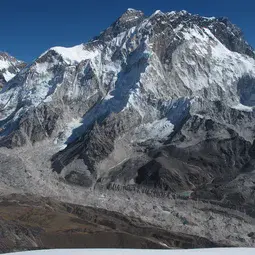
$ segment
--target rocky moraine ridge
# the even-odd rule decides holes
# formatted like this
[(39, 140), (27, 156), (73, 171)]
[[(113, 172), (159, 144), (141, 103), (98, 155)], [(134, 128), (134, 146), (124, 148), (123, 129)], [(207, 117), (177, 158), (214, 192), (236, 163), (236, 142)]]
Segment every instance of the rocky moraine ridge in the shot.
[(24, 68), (5, 84), (0, 94), (0, 193), (27, 193), (56, 198), (68, 202), (108, 209), (149, 222), (167, 230), (199, 236), (223, 245), (255, 246), (255, 224), (255, 145), (254, 141), (255, 129), (255, 52), (245, 40), (241, 30), (226, 18), (204, 17), (183, 11), (164, 13), (158, 10), (149, 17), (139, 10), (129, 9), (97, 37), (86, 43), (69, 48), (54, 47), (45, 52), (32, 63)]

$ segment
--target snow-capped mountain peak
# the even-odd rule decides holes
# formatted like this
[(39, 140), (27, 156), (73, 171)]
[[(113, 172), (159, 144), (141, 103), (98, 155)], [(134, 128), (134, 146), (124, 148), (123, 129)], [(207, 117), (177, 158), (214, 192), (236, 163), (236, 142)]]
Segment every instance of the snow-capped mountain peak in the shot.
[[(238, 29), (225, 19), (209, 19), (193, 15), (185, 11), (165, 13), (158, 10), (146, 18), (142, 12), (134, 9), (129, 9), (98, 37), (88, 43), (70, 47), (53, 47), (44, 53), (28, 68), (6, 86), (5, 92), (0, 95), (3, 103), (8, 102), (8, 110), (1, 115), (2, 120), (8, 117), (10, 113), (15, 114), (16, 119), (31, 106), (37, 106), (44, 103), (54, 101), (53, 97), (58, 97), (58, 91), (65, 87), (65, 95), (71, 100), (76, 100), (84, 93), (84, 99), (90, 98), (94, 95), (105, 98), (104, 103), (98, 106), (97, 111), (99, 115), (94, 114), (94, 118), (101, 118), (107, 108), (107, 113), (115, 112), (130, 106), (142, 116), (151, 118), (142, 102), (146, 102), (146, 97), (150, 95), (158, 99), (171, 100), (176, 96), (181, 97), (200, 97), (205, 98), (204, 94), (206, 89), (206, 98), (212, 100), (219, 100), (222, 96), (223, 90), (227, 104), (234, 107), (240, 103), (236, 88), (231, 86), (245, 75), (254, 76), (254, 59), (242, 53), (247, 52), (250, 56), (249, 47), (239, 36), (237, 46), (228, 44), (229, 34), (240, 34)], [(154, 115), (159, 115), (158, 110), (154, 109), (151, 113), (155, 110)], [(225, 24), (219, 29), (219, 24)], [(225, 71), (225, 65), (230, 67)], [(19, 110), (18, 105), (22, 106)]]
[(0, 88), (4, 86), (3, 85), (14, 77), (25, 65), (25, 63), (16, 59), (5, 52), (0, 52)]
[[(30, 65), (25, 68), (6, 84), (0, 94), (0, 149), (9, 157), (9, 151), (4, 147), (13, 148), (18, 158), (24, 157), (24, 165), (28, 167), (32, 177), (26, 182), (25, 171), (16, 171), (16, 167), (0, 169), (0, 182), (3, 178), (7, 186), (11, 175), (11, 185), (22, 190), (37, 192), (39, 183), (43, 188), (43, 192), (51, 192), (74, 198), (78, 189), (83, 196), (83, 188), (88, 187), (119, 190), (132, 190), (137, 187), (144, 187), (147, 194), (159, 189), (163, 192), (187, 192), (196, 198), (201, 197), (229, 205), (243, 203), (247, 211), (254, 207), (253, 176), (254, 164), (255, 110), (255, 59), (253, 49), (245, 40), (240, 29), (224, 18), (209, 18), (191, 14), (185, 11), (165, 13), (158, 11), (147, 17), (140, 11), (129, 9), (98, 36), (86, 43), (72, 47), (53, 47), (44, 53)], [(222, 235), (232, 246), (236, 245), (237, 239), (236, 235), (229, 238), (229, 233), (225, 232), (220, 236), (210, 236), (210, 240), (222, 241)], [(241, 229), (246, 243), (251, 245), (252, 241), (247, 235), (250, 225), (245, 229)], [(236, 184), (245, 180), (249, 183), (236, 190)], [(211, 228), (219, 223), (217, 218)], [(243, 226), (234, 223), (227, 226)], [(221, 187), (222, 195), (217, 192)], [(190, 232), (197, 228), (190, 227)], [(8, 162), (16, 162), (11, 158)], [(202, 233), (196, 232), (197, 237)]]

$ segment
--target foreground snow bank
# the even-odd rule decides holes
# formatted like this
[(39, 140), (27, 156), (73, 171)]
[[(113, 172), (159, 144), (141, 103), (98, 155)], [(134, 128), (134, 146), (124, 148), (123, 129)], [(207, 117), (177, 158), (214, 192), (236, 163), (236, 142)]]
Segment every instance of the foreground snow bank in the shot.
[(16, 253), (9, 253), (9, 255), (13, 254), (24, 255), (54, 255), (102, 255), (130, 255), (128, 254), (137, 255), (135, 254), (142, 255), (162, 254), (173, 255), (218, 255), (222, 254), (227, 255), (255, 255), (255, 248), (215, 248), (213, 249), (203, 249), (181, 250), (155, 250), (123, 249), (64, 249), (32, 251), (28, 251)]

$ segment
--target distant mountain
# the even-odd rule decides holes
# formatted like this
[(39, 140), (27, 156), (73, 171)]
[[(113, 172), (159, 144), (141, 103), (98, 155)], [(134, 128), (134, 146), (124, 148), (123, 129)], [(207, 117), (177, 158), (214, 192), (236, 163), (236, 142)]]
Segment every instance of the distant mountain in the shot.
[(4, 52), (0, 52), (0, 88), (2, 88), (4, 84), (13, 78), (20, 70), (26, 66), (26, 65), (24, 62), (20, 61), (15, 58)]
[[(108, 28), (88, 43), (69, 48), (54, 47), (45, 52), (30, 65), (23, 69), (5, 85), (0, 94), (0, 161), (0, 180), (4, 189), (40, 194), (44, 196), (52, 196), (78, 203), (88, 203), (87, 197), (94, 195), (91, 204), (113, 210), (125, 210), (127, 214), (136, 214), (165, 228), (176, 228), (181, 232), (196, 234), (224, 244), (253, 246), (254, 240), (247, 235), (254, 227), (252, 220), (242, 224), (247, 215), (235, 216), (229, 208), (238, 210), (238, 215), (245, 211), (250, 217), (254, 217), (255, 149), (255, 57), (253, 49), (244, 39), (241, 30), (230, 22), (227, 18), (203, 17), (183, 11), (165, 13), (157, 11), (147, 18), (141, 11), (129, 9)], [(184, 204), (178, 207), (182, 214), (168, 204), (168, 198), (186, 199)], [(214, 203), (215, 211), (210, 207), (212, 218), (204, 213), (209, 207), (204, 202)], [(222, 209), (232, 225), (220, 214)], [(112, 192), (109, 199), (104, 194), (106, 190)], [(158, 201), (152, 200), (155, 195), (162, 198)], [(196, 209), (199, 203), (203, 211)], [(237, 231), (242, 238), (234, 236)], [(214, 223), (208, 224), (208, 218)], [(208, 226), (204, 230), (199, 226)], [(193, 200), (200, 201), (193, 205)], [(152, 201), (159, 206), (152, 206)], [(125, 207), (130, 202), (129, 210)]]

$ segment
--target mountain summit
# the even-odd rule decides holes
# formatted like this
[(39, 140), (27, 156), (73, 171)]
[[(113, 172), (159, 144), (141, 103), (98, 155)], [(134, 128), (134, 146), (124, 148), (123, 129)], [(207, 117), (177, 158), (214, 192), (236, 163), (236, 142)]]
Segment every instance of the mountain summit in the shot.
[(2, 88), (4, 84), (14, 77), (26, 64), (23, 62), (18, 60), (11, 56), (7, 53), (3, 52), (0, 52), (0, 88)]
[[(0, 181), (3, 185), (20, 192), (30, 192), (47, 196), (53, 196), (73, 202), (83, 203), (84, 193), (92, 190), (101, 194), (93, 197), (92, 201), (108, 208), (110, 202), (99, 192), (110, 189), (115, 200), (113, 210), (122, 210), (124, 205), (120, 193), (145, 193), (150, 197), (154, 196), (167, 197), (175, 196), (195, 199), (199, 201), (209, 201), (223, 207), (235, 206), (242, 210), (246, 210), (251, 217), (255, 217), (253, 210), (254, 205), (255, 159), (254, 153), (255, 95), (255, 56), (252, 47), (246, 42), (240, 29), (234, 25), (226, 18), (204, 17), (193, 15), (185, 11), (164, 13), (158, 10), (147, 18), (141, 11), (129, 9), (108, 28), (90, 42), (69, 48), (61, 47), (54, 47), (45, 52), (30, 65), (23, 69), (5, 85), (0, 94), (0, 159), (2, 163), (0, 169)], [(235, 230), (225, 229), (226, 222), (219, 216), (222, 231), (220, 235), (211, 235), (211, 239), (233, 245), (239, 242), (234, 235)], [(143, 201), (137, 212), (141, 215), (146, 211), (145, 217), (152, 218), (151, 212), (158, 211), (157, 207), (149, 209), (151, 204), (144, 201), (143, 195), (135, 195), (135, 201)], [(253, 227), (248, 224), (242, 228), (237, 219), (233, 226), (239, 226), (240, 236)], [(187, 231), (204, 236), (210, 235), (192, 227)], [(246, 236), (242, 238), (245, 245), (252, 245), (252, 240)], [(164, 225), (161, 217), (166, 216), (158, 216), (154, 223)], [(134, 214), (134, 203), (126, 213)], [(188, 210), (196, 210), (190, 200)], [(167, 199), (156, 203), (167, 206)], [(186, 232), (187, 228), (178, 227), (178, 231)], [(200, 224), (207, 218), (203, 213)]]

